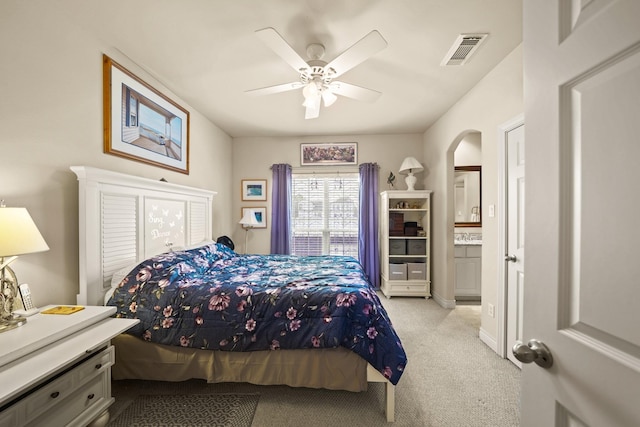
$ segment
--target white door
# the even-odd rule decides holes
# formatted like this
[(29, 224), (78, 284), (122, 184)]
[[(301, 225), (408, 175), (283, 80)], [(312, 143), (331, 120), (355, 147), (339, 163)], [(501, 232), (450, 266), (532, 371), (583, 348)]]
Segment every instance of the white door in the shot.
[(548, 346), (553, 357), (553, 366), (545, 369), (533, 363), (524, 365), (522, 371), (521, 426), (640, 426), (640, 269), (638, 261), (640, 201), (639, 183), (640, 155), (640, 0), (524, 0), (524, 73), (526, 157), (527, 167), (525, 212), (526, 252), (526, 281), (524, 293), (524, 342), (536, 338)]
[(506, 132), (505, 141), (506, 148), (507, 200), (507, 223), (505, 265), (507, 281), (507, 307), (506, 311), (507, 319), (506, 327), (507, 357), (520, 368), (522, 363), (517, 360), (510, 350), (515, 343), (523, 340), (523, 315), (524, 267), (524, 242), (525, 224), (524, 220), (525, 208), (524, 202), (525, 198), (525, 179), (524, 124), (520, 124)]

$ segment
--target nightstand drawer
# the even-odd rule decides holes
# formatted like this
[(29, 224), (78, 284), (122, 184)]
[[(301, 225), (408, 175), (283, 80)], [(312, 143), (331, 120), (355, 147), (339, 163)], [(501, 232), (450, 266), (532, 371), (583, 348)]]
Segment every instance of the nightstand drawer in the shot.
[(25, 415), (26, 422), (29, 422), (45, 412), (51, 413), (51, 408), (61, 406), (65, 406), (66, 399), (72, 395), (77, 393), (78, 389), (84, 389), (84, 385), (93, 378), (99, 375), (110, 367), (114, 362), (114, 350), (113, 345), (109, 347), (86, 360), (82, 362), (77, 366), (70, 369), (62, 375), (28, 396), (24, 399)]
[(64, 375), (30, 395), (26, 400), (26, 412), (27, 420), (30, 420), (36, 417), (43, 412), (62, 401), (73, 392), (73, 380), (72, 375)]
[(102, 371), (113, 365), (115, 361), (114, 346), (110, 346), (83, 363), (75, 369), (73, 370), (74, 376), (74, 381), (78, 384), (84, 381), (97, 373)]
[(110, 397), (106, 396), (108, 392), (107, 383), (111, 380), (107, 370), (102, 373), (83, 385), (78, 389), (73, 391), (66, 400), (61, 401), (48, 411), (35, 420), (29, 425), (36, 426), (45, 425), (52, 426), (83, 425), (84, 423), (74, 422), (78, 417), (85, 418), (83, 415), (90, 411), (98, 414), (103, 411)]

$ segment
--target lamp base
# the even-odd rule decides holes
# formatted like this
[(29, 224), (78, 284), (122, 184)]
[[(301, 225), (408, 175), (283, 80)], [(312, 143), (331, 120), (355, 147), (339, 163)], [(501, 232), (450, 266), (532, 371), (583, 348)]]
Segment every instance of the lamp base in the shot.
[(417, 180), (417, 178), (412, 174), (414, 173), (410, 172), (409, 173), (405, 179), (408, 189), (406, 190), (411, 191), (415, 191), (415, 189), (414, 187)]
[(5, 262), (5, 258), (0, 258), (1, 269), (0, 270), (0, 333), (19, 327), (26, 323), (26, 317), (15, 316), (12, 314), (14, 305), (14, 301), (17, 295), (17, 284), (18, 282), (14, 271), (7, 265), (17, 257), (14, 257)]
[(18, 316), (20, 317), (16, 317), (9, 319), (4, 319), (0, 320), (0, 333), (8, 331), (12, 329), (14, 329), (23, 325), (26, 324), (27, 320), (25, 317)]

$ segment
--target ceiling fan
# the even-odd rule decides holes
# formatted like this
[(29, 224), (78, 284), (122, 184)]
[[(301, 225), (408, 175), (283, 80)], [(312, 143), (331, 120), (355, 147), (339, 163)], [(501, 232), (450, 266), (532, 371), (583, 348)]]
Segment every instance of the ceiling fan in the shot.
[(338, 77), (386, 47), (387, 43), (377, 30), (373, 30), (337, 57), (328, 63), (322, 60), (325, 52), (324, 46), (320, 44), (309, 44), (306, 51), (309, 60), (305, 62), (274, 28), (269, 27), (255, 31), (259, 38), (294, 69), (299, 75), (299, 81), (245, 91), (251, 95), (267, 95), (301, 88), (305, 99), (302, 105), (306, 107), (305, 119), (318, 118), (322, 100), (326, 108), (334, 103), (339, 95), (366, 102), (373, 102), (380, 96), (381, 92), (347, 83), (333, 80)]

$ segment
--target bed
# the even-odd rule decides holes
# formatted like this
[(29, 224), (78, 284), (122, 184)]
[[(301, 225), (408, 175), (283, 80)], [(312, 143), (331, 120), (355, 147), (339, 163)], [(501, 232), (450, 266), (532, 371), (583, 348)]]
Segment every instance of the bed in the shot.
[(357, 261), (348, 257), (298, 257), (279, 255), (242, 255), (210, 240), (214, 192), (126, 175), (83, 166), (71, 167), (79, 181), (80, 265), (80, 290), (77, 304), (109, 304), (117, 307), (117, 316), (139, 318), (140, 326), (113, 340), (117, 357), (113, 372), (113, 379), (145, 379), (171, 381), (201, 378), (211, 382), (243, 382), (358, 391), (366, 390), (368, 382), (384, 382), (386, 386), (385, 412), (388, 421), (394, 421), (394, 391), (406, 364), (406, 355), (385, 311)]

